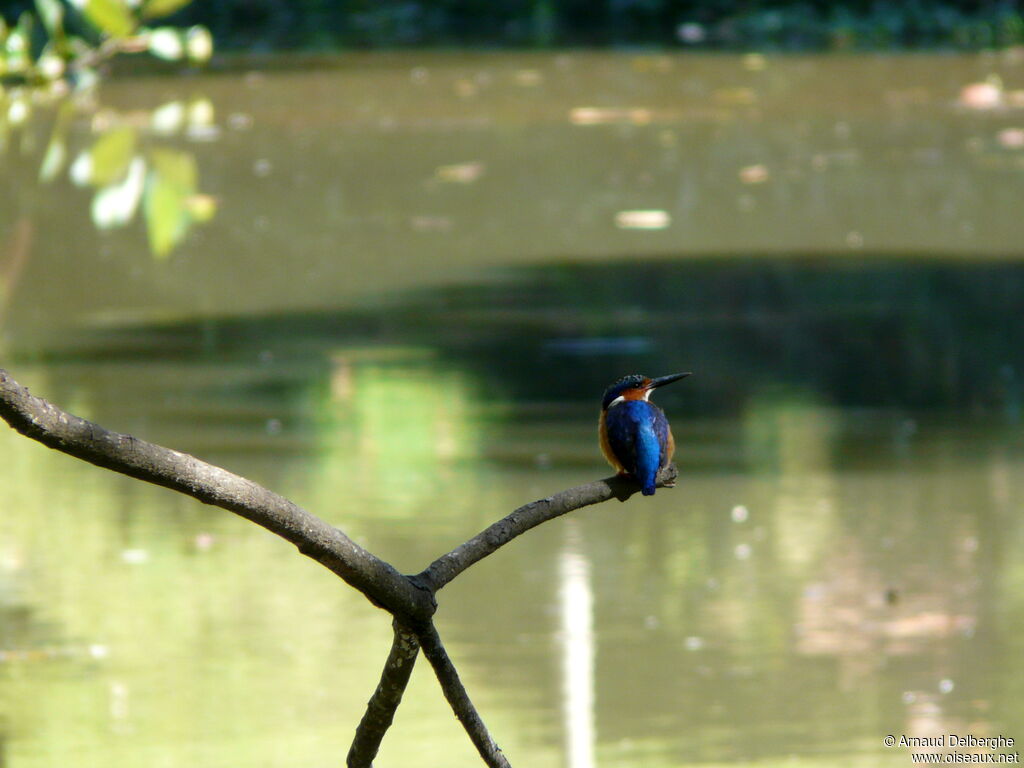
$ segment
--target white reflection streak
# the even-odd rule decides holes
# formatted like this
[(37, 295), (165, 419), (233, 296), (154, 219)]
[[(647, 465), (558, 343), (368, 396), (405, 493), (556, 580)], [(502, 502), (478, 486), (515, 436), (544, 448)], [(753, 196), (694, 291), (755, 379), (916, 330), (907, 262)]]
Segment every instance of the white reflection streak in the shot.
[(595, 768), (594, 748), (595, 740), (594, 713), (594, 666), (593, 597), (591, 585), (589, 559), (579, 551), (579, 538), (574, 525), (567, 525), (568, 537), (559, 561), (561, 631), (559, 636), (562, 654), (563, 686), (563, 716), (568, 768)]

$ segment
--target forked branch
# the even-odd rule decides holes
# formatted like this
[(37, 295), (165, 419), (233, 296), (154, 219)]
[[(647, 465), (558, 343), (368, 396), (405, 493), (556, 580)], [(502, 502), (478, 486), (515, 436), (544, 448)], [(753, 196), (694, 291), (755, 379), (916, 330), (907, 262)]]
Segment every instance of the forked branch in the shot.
[(415, 633), (405, 628), (397, 620), (393, 622), (394, 637), (393, 643), (378, 685), (357, 728), (346, 762), (347, 768), (371, 768), (383, 738), (393, 721), (394, 715), (402, 699), (420, 649), (419, 640)]
[[(404, 576), (390, 564), (361, 547), (336, 528), (284, 498), (251, 481), (189, 455), (110, 430), (68, 413), (31, 394), (0, 368), (0, 416), (21, 433), (49, 447), (108, 469), (174, 490), (242, 516), (295, 544), (300, 552), (321, 563), (394, 617), (394, 640), (378, 686), (359, 725), (348, 756), (348, 768), (369, 768), (399, 705), (421, 646), (454, 712), (488, 767), (509, 768), (509, 763), (488, 732), (467, 693), (433, 623), (432, 616), (436, 608), (435, 593), (475, 563), (537, 525), (580, 508), (616, 498), (624, 501), (640, 489), (636, 481), (614, 476), (573, 488), (521, 507), (437, 560), (416, 576)], [(673, 465), (660, 471), (658, 485), (671, 485), (678, 474)]]

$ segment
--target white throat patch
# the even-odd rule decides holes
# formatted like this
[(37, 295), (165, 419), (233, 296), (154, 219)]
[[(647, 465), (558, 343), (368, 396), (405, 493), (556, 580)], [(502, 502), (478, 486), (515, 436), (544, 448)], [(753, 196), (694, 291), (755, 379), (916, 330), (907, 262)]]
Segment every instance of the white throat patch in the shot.
[[(610, 408), (625, 401), (625, 398), (622, 394), (613, 400), (609, 405), (608, 408)], [(651, 389), (647, 389), (643, 391), (642, 401), (648, 401), (652, 390)]]

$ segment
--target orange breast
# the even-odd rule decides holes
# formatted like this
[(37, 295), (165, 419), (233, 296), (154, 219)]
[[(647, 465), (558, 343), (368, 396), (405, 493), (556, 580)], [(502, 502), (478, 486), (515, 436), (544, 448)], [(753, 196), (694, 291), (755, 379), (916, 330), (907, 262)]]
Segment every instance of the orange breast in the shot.
[(607, 461), (617, 472), (622, 473), (626, 472), (624, 467), (615, 456), (611, 448), (608, 438), (605, 412), (602, 410), (599, 421), (599, 428), (600, 444), (602, 452)]

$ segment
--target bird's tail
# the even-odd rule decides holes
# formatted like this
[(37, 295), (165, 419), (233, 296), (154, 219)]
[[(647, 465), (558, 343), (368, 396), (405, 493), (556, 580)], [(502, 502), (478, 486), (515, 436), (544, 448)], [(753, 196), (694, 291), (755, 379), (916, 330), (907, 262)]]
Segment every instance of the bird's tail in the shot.
[(646, 496), (650, 496), (655, 494), (657, 475), (659, 470), (657, 453), (652, 456), (642, 454), (639, 458), (636, 475), (635, 475), (641, 486), (642, 494)]

